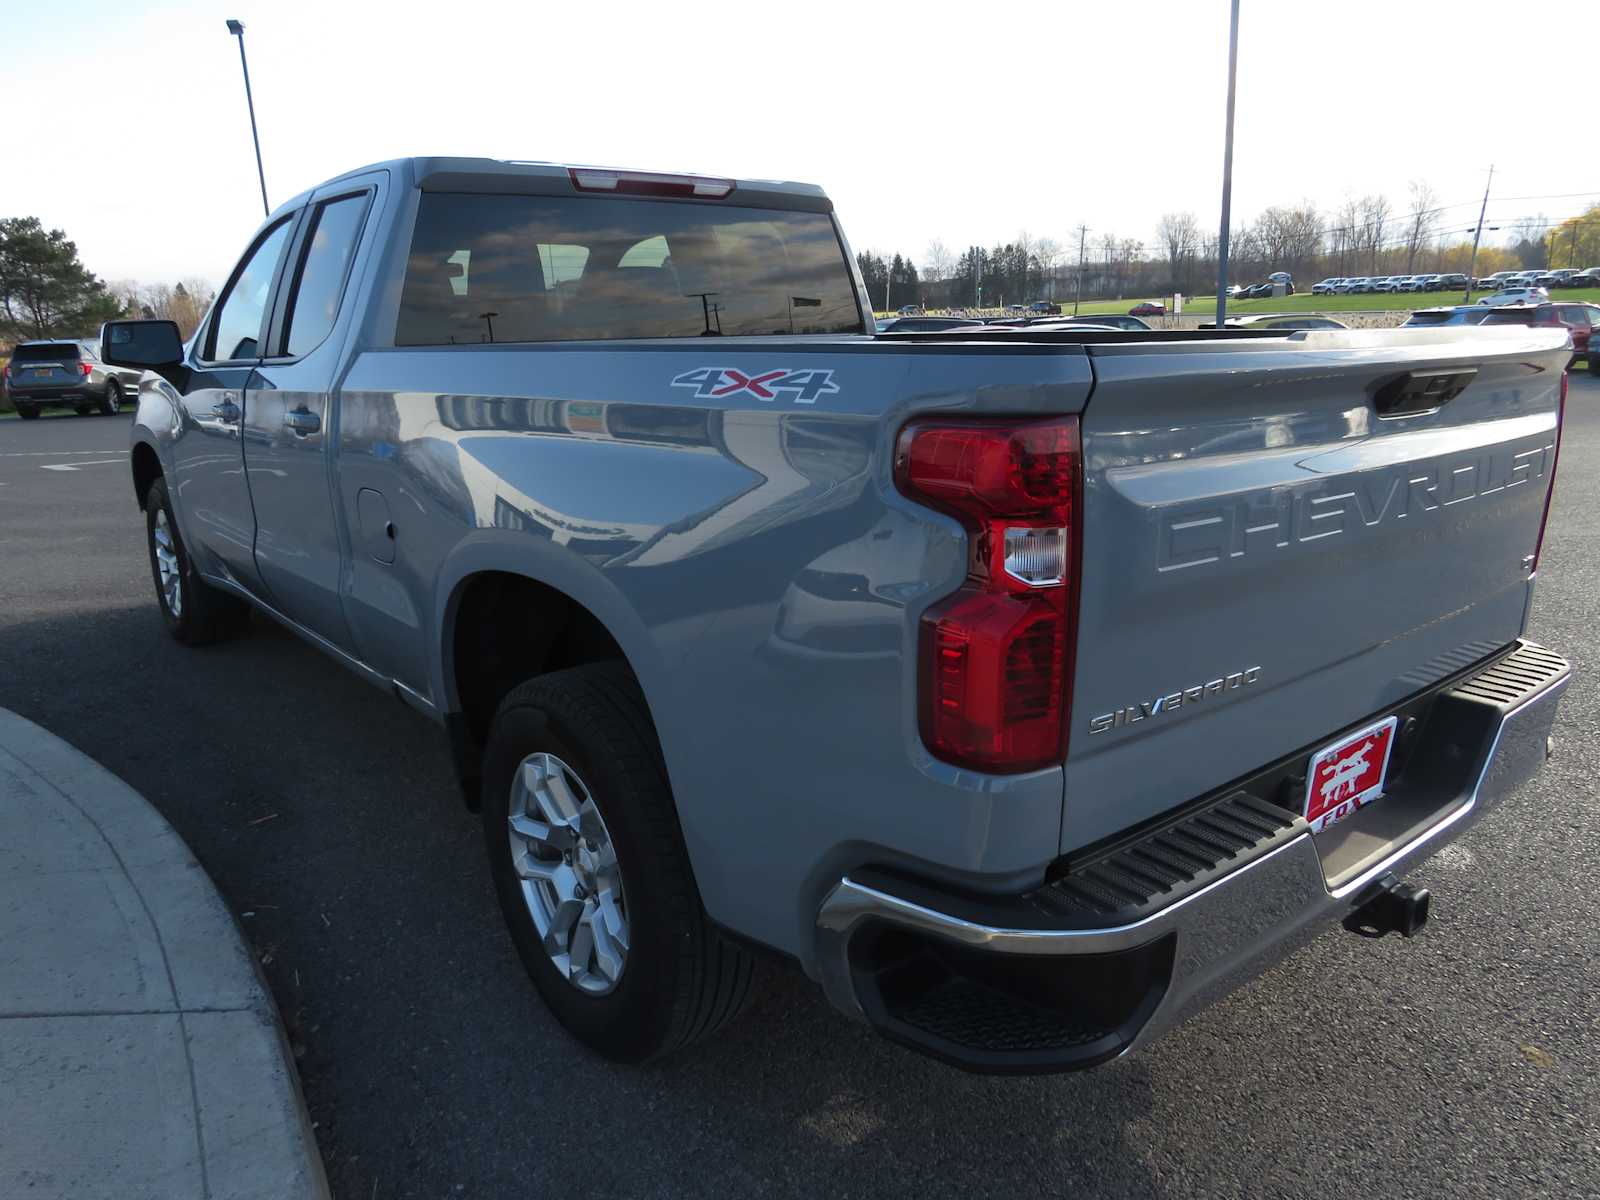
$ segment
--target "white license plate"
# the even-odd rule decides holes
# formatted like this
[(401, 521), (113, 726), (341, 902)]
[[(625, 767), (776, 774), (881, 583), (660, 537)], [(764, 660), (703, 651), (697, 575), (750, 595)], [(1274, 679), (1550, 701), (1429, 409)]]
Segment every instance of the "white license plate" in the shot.
[(1382, 797), (1398, 718), (1392, 716), (1345, 737), (1313, 754), (1308, 771), (1304, 814), (1314, 832), (1319, 832)]

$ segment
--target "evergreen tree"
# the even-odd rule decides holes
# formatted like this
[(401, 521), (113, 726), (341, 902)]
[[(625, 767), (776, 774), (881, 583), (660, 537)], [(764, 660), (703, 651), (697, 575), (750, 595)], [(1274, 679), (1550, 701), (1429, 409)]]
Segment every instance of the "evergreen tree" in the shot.
[(96, 332), (102, 322), (121, 316), (121, 305), (107, 290), (104, 284), (82, 265), (75, 246), (61, 230), (45, 230), (37, 217), (0, 219), (0, 340), (11, 341), (39, 338), (85, 335)]

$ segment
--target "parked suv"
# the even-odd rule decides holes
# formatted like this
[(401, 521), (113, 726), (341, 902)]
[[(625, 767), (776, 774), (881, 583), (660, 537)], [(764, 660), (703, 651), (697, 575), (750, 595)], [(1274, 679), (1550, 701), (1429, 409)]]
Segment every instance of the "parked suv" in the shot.
[(1518, 324), (1540, 327), (1565, 327), (1570, 333), (1573, 344), (1572, 364), (1582, 359), (1592, 371), (1593, 367), (1589, 354), (1593, 329), (1600, 321), (1600, 306), (1577, 303), (1543, 303), (1526, 305), (1496, 306), (1488, 309), (1486, 317), (1481, 323), (1487, 326)]
[(1502, 286), (1501, 290), (1478, 300), (1479, 304), (1491, 306), (1525, 304), (1534, 304), (1549, 300), (1549, 293), (1545, 288), (1511, 283)]
[(20, 417), (34, 420), (42, 407), (50, 405), (73, 406), (81, 416), (97, 410), (109, 416), (119, 413), (124, 396), (136, 393), (142, 372), (103, 363), (96, 339), (55, 339), (22, 342), (15, 347), (4, 373), (7, 390)]
[(1484, 323), (1492, 312), (1499, 311), (1480, 305), (1458, 305), (1460, 306), (1432, 308), (1415, 311), (1404, 323), (1404, 327), (1452, 325), (1478, 325)]
[(1312, 294), (1332, 294), (1337, 290), (1337, 286), (1346, 281), (1341, 277), (1331, 277), (1314, 284), (1311, 289)]

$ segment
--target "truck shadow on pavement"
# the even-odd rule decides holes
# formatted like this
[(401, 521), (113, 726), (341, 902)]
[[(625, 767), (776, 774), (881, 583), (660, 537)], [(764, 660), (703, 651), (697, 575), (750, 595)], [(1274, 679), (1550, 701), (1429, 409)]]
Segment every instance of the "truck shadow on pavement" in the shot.
[[(285, 1018), (335, 1195), (467, 1194), (781, 1194), (1162, 1194), (1144, 1162), (1154, 1115), (1150, 1054), (1081, 1076), (1017, 1079), (972, 1077), (890, 1045), (835, 1013), (799, 972), (765, 966), (753, 1008), (718, 1040), (646, 1068), (623, 1068), (595, 1058), (568, 1039), (545, 1010), (517, 960), (493, 899), (477, 819), (461, 805), (439, 731), (260, 617), (239, 641), (191, 652), (170, 641), (152, 604), (0, 626), (0, 702), (67, 739), (143, 792), (189, 843), (243, 923)], [(590, 1122), (619, 1140), (607, 1154), (575, 1141)]]

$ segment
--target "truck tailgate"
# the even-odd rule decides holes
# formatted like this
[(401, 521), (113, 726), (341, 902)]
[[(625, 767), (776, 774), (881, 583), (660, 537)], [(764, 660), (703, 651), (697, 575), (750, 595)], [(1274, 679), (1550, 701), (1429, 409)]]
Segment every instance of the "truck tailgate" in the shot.
[[(1084, 475), (1083, 570), (1061, 851), (1083, 846), (1188, 801), (1281, 756), (1310, 747), (1505, 645), (1520, 633), (1531, 590), (1530, 573), (1554, 465), (1561, 380), (1570, 352), (1561, 331), (1509, 329), (1301, 333), (1286, 341), (1137, 344), (1094, 347), (1095, 389), (1083, 418)], [(1432, 413), (1380, 418), (1374, 400), (1393, 381), (1423, 381), (1441, 371), (1466, 388)]]

